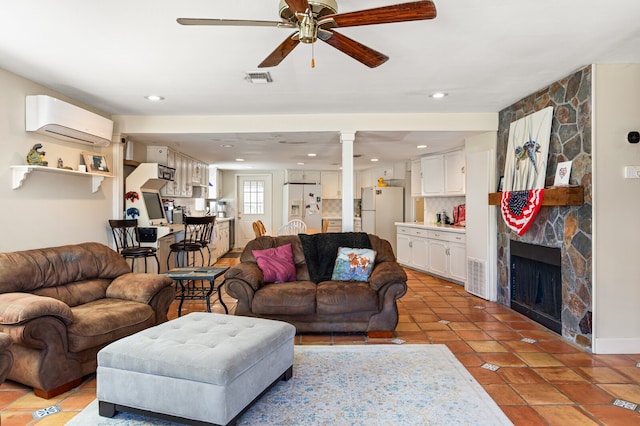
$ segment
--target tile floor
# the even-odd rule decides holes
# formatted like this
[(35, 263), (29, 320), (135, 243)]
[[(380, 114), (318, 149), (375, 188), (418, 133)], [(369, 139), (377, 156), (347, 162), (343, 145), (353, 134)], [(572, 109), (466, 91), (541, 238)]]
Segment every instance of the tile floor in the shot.
[[(512, 421), (515, 425), (625, 425), (640, 424), (640, 368), (636, 366), (640, 361), (640, 355), (592, 355), (565, 341), (555, 334), (503, 306), (483, 300), (466, 293), (462, 287), (412, 270), (407, 270), (409, 290), (399, 302), (400, 320), (394, 336), (410, 344), (445, 343), (461, 362), (482, 385)], [(22, 385), (6, 381), (0, 388), (0, 416), (2, 426), (45, 425), (63, 425), (95, 398), (95, 377), (89, 377), (80, 387), (50, 400), (41, 400)], [(296, 344), (389, 344), (390, 338), (370, 338), (361, 334), (307, 334), (297, 336)], [(62, 411), (34, 421), (32, 412), (56, 405)], [(204, 303), (186, 302), (182, 312), (204, 311)], [(237, 262), (237, 258), (224, 258), (217, 264), (231, 266)], [(171, 319), (177, 317), (177, 303), (173, 303), (169, 315)], [(214, 295), (214, 312), (222, 312), (222, 308)], [(234, 300), (227, 297), (224, 301), (232, 308)], [(473, 413), (469, 413), (471, 425)]]

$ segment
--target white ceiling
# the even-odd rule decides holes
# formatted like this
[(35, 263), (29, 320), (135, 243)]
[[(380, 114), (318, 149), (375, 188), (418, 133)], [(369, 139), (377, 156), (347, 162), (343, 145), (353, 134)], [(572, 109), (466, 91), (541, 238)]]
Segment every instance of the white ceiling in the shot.
[[(111, 0), (105, 3), (82, 0), (15, 0), (5, 3), (0, 18), (0, 67), (113, 115), (248, 115), (252, 114), (469, 113), (495, 112), (590, 63), (640, 63), (640, 3), (636, 0), (484, 0), (434, 0), (439, 14), (434, 20), (341, 29), (341, 33), (390, 56), (389, 62), (372, 70), (320, 41), (314, 44), (315, 68), (311, 68), (311, 46), (301, 45), (278, 66), (268, 69), (274, 81), (270, 84), (251, 84), (244, 79), (245, 73), (258, 71), (257, 65), (292, 32), (275, 28), (207, 27), (187, 27), (176, 24), (177, 17), (278, 20), (278, 0), (244, 0), (222, 1), (200, 0)], [(168, 143), (200, 159), (232, 167), (234, 158), (243, 157), (257, 169), (265, 164), (289, 166), (300, 160), (319, 167), (340, 162), (339, 132), (289, 132), (283, 124), (283, 132), (266, 134), (224, 133), (165, 135), (129, 135), (134, 141)], [(394, 132), (357, 132), (355, 149), (368, 158), (377, 155), (384, 161), (420, 156), (414, 145), (425, 142), (433, 152), (460, 142), (470, 134), (462, 132)], [(402, 0), (338, 0), (340, 13), (393, 4)], [(313, 150), (323, 154), (323, 163), (314, 163), (305, 156)], [(152, 104), (143, 97), (150, 94), (162, 95), (166, 100)], [(428, 96), (439, 90), (449, 94), (439, 102)], [(303, 145), (284, 144), (280, 141), (308, 143)], [(223, 149), (222, 144), (232, 144), (235, 148)]]

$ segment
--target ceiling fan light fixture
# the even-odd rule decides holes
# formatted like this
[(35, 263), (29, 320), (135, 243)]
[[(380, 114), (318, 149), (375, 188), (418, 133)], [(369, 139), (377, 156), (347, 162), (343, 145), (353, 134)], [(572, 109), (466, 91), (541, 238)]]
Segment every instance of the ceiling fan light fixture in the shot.
[(246, 72), (245, 80), (255, 84), (266, 84), (274, 82), (269, 72), (248, 72), (247, 74)]

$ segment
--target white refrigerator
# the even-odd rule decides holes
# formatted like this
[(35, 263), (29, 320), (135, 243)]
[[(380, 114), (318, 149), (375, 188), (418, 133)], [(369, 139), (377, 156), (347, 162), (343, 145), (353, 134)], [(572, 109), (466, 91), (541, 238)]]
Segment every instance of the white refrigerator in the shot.
[(321, 184), (302, 184), (288, 183), (284, 185), (284, 219), (283, 224), (293, 219), (300, 219), (305, 222), (309, 230), (322, 230), (322, 209), (321, 188)]
[(374, 234), (390, 242), (395, 254), (396, 250), (396, 229), (395, 222), (404, 222), (404, 188), (400, 187), (367, 187), (362, 189), (362, 206), (361, 215), (363, 232)]

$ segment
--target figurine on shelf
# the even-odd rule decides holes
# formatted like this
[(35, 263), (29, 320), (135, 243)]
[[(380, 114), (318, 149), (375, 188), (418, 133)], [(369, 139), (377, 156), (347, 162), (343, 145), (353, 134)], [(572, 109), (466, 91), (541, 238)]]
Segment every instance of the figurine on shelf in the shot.
[(45, 152), (40, 150), (43, 146), (38, 143), (33, 146), (26, 157), (28, 165), (48, 166), (48, 162), (45, 159)]
[(378, 186), (381, 187), (385, 187), (389, 185), (385, 182), (384, 183), (384, 178), (380, 177), (378, 180)]
[(68, 166), (64, 166), (63, 161), (64, 160), (60, 157), (58, 157), (57, 164), (57, 168), (60, 169), (69, 170), (73, 170), (72, 168)]

